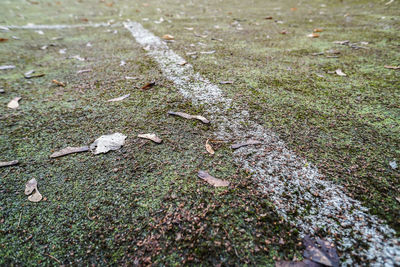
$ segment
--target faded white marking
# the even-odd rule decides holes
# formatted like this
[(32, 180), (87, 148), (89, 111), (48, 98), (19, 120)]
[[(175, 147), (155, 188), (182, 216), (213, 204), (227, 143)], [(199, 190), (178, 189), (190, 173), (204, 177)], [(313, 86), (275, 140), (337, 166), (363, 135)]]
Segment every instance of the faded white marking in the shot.
[[(232, 100), (224, 97), (219, 87), (213, 84), (194, 71), (190, 64), (181, 65), (184, 59), (169, 49), (165, 42), (135, 22), (127, 22), (123, 25), (130, 31), (136, 40), (159, 65), (165, 77), (172, 81), (183, 95), (198, 104), (206, 105), (213, 123), (219, 129), (215, 134), (224, 139), (238, 140), (253, 139), (263, 141), (263, 147), (244, 147), (235, 151), (235, 161), (251, 171), (254, 179), (259, 182), (261, 190), (274, 202), (277, 212), (290, 223), (294, 224), (300, 229), (302, 234), (308, 233), (312, 234), (318, 229), (324, 229), (331, 234), (331, 239), (335, 240), (343, 254), (343, 259), (346, 265), (352, 265), (352, 253), (368, 260), (370, 265), (381, 266), (393, 266), (400, 261), (400, 241), (395, 236), (395, 231), (389, 227), (377, 217), (367, 213), (368, 209), (362, 206), (360, 202), (349, 197), (344, 193), (343, 188), (328, 181), (323, 180), (317, 169), (288, 149), (283, 141), (278, 138), (276, 134), (251, 120), (248, 112), (232, 104)], [(359, 246), (360, 242), (364, 242), (370, 246), (367, 250)], [(295, 216), (290, 215), (296, 210), (299, 215)]]
[(24, 26), (13, 25), (1, 26), (0, 27), (1, 28), (16, 29), (37, 30), (46, 30), (44, 29), (52, 30), (63, 29), (80, 28), (91, 27), (95, 28), (102, 27), (107, 27), (111, 26), (112, 27), (121, 26), (121, 24), (119, 23), (112, 24), (108, 23), (89, 23), (85, 24), (75, 24), (67, 25), (69, 24), (51, 25), (42, 25), (28, 24)]

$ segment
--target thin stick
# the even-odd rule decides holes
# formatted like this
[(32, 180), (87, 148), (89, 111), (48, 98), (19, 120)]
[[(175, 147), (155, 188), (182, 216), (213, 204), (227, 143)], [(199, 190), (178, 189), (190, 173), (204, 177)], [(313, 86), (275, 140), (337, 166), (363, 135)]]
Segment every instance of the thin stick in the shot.
[(44, 254), (46, 255), (53, 259), (59, 263), (61, 263), (58, 259), (49, 254)]

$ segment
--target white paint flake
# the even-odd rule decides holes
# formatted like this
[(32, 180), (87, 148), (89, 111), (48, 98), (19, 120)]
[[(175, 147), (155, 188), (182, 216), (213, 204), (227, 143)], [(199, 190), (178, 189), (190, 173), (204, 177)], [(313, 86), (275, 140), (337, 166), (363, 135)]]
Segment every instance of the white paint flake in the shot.
[[(219, 87), (213, 84), (194, 71), (190, 64), (179, 65), (185, 60), (168, 48), (165, 42), (144, 28), (138, 23), (129, 21), (123, 24), (132, 34), (136, 40), (158, 64), (165, 77), (172, 81), (182, 94), (197, 104), (206, 105), (212, 122), (219, 129), (216, 133), (220, 138), (242, 140), (250, 138), (261, 141), (263, 145), (256, 148), (251, 146), (239, 148), (235, 152), (235, 161), (253, 173), (253, 178), (259, 182), (260, 189), (273, 201), (277, 212), (289, 222), (299, 228), (302, 234), (313, 234), (319, 229), (323, 229), (330, 234), (330, 240), (334, 240), (343, 254), (344, 265), (352, 265), (352, 253), (368, 260), (370, 265), (377, 266), (395, 266), (400, 260), (400, 240), (395, 237), (395, 232), (376, 216), (368, 214), (368, 209), (362, 206), (360, 202), (353, 199), (346, 195), (342, 187), (323, 179), (317, 169), (288, 149), (283, 141), (279, 139), (275, 133), (252, 121), (248, 112), (239, 107), (232, 104), (232, 100), (224, 97)], [(367, 249), (362, 248), (359, 243), (364, 243), (368, 245)], [(297, 216), (290, 215), (296, 210)]]

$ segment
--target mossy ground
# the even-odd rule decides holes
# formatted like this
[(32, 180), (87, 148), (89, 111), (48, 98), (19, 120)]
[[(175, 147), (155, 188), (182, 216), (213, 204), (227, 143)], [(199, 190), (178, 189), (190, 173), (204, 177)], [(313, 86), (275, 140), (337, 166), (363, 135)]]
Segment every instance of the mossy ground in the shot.
[[(183, 98), (122, 27), (45, 30), (43, 36), (31, 30), (16, 30), (0, 33), (10, 41), (0, 43), (0, 65), (13, 64), (18, 68), (1, 72), (0, 85), (6, 92), (1, 95), (0, 146), (1, 160), (20, 159), (20, 166), (0, 169), (0, 264), (19, 265), (69, 263), (77, 264), (146, 263), (177, 265), (181, 263), (236, 264), (273, 264), (277, 258), (290, 259), (301, 252), (297, 231), (277, 215), (267, 196), (260, 195), (246, 173), (233, 163), (229, 144), (214, 144), (217, 154), (212, 158), (205, 152), (204, 142), (212, 137), (213, 127), (168, 116), (169, 109), (200, 115), (202, 110)], [(247, 108), (258, 122), (278, 133), (290, 148), (317, 165), (326, 178), (344, 186), (348, 192), (399, 231), (400, 205), (394, 198), (399, 195), (399, 172), (390, 168), (389, 161), (400, 159), (399, 71), (384, 69), (383, 65), (399, 65), (399, 2), (386, 6), (377, 1), (278, 1), (157, 1), (138, 2), (124, 1), (82, 1), (65, 1), (38, 1), (37, 5), (24, 1), (2, 2), (1, 24), (71, 24), (129, 19), (138, 21), (157, 35), (172, 34), (177, 40), (169, 46), (185, 58), (204, 76), (214, 82), (233, 79), (234, 85), (220, 85), (225, 94)], [(86, 145), (101, 135), (120, 131), (129, 137), (121, 150), (97, 156), (86, 153), (50, 160), (47, 156), (63, 147)], [(212, 175), (232, 182), (230, 189), (214, 189), (195, 177), (198, 169), (208, 170)], [(23, 192), (25, 182), (36, 177), (41, 193), (48, 200), (30, 204)], [(136, 138), (138, 133), (156, 132), (165, 142), (159, 146)], [(358, 49), (332, 44), (335, 40), (365, 41), (367, 49)], [(310, 54), (330, 49), (340, 50), (339, 59)], [(45, 73), (45, 77), (28, 80), (22, 74), (31, 69)], [(15, 111), (6, 108), (8, 100), (21, 95), (20, 108)], [(216, 54), (188, 57), (185, 52), (215, 50)], [(305, 37), (315, 28), (324, 28), (319, 39)], [(121, 102), (109, 103), (105, 100), (131, 93), (131, 97)], [(157, 85), (149, 90), (140, 90), (141, 85), (155, 80)], [(341, 77), (327, 73), (340, 68), (349, 76)], [(67, 87), (58, 87), (50, 82), (54, 79), (67, 83)], [(82, 62), (67, 57), (75, 54), (87, 59)], [(92, 72), (76, 75), (78, 70), (91, 68)], [(67, 55), (57, 53), (62, 48), (67, 48)], [(135, 76), (138, 80), (126, 80), (124, 76)], [(161, 17), (170, 21), (154, 24)], [(121, 60), (127, 61), (125, 66), (119, 66)], [(45, 51), (39, 48), (51, 44)], [(22, 38), (14, 41), (13, 35)]]

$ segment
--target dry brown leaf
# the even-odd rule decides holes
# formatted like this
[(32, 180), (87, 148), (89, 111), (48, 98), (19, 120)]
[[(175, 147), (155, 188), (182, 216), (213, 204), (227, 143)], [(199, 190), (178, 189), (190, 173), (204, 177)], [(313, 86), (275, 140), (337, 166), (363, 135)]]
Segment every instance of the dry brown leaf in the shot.
[(33, 178), (27, 182), (25, 186), (25, 192), (24, 190), (25, 195), (30, 195), (37, 187), (37, 180), (34, 178)]
[(154, 142), (159, 144), (162, 143), (162, 139), (161, 139), (154, 134), (139, 134), (138, 137), (141, 138), (148, 139)]
[(230, 185), (229, 181), (219, 179), (212, 176), (207, 173), (207, 172), (199, 170), (198, 175), (199, 178), (204, 180), (215, 187), (225, 187)]
[(145, 90), (149, 89), (155, 85), (155, 82), (150, 82), (141, 87), (141, 89)]
[(12, 161), (4, 162), (0, 162), (0, 167), (5, 167), (17, 165), (19, 162), (18, 160), (14, 160)]
[(269, 20), (272, 20), (274, 18), (272, 16), (268, 16), (263, 19)]
[(31, 194), (28, 198), (29, 201), (34, 202), (38, 202), (42, 200), (42, 196), (38, 190), (37, 187), (35, 191), (32, 195)]
[(123, 100), (126, 98), (127, 98), (131, 95), (129, 94), (125, 95), (123, 95), (123, 96), (108, 100), (106, 101), (109, 102), (115, 102)]
[(323, 32), (323, 29), (321, 28), (316, 28), (312, 31), (315, 32)]
[(90, 72), (93, 70), (91, 69), (83, 69), (85, 70), (81, 70), (77, 71), (77, 74), (80, 74)]
[(5, 42), (9, 40), (6, 38), (0, 38), (0, 42)]
[(186, 113), (180, 112), (175, 112), (169, 111), (168, 114), (171, 115), (179, 116), (186, 119), (196, 119), (201, 121), (206, 124), (208, 124), (211, 122), (204, 117), (199, 115), (191, 115)]
[(282, 30), (280, 33), (284, 35), (289, 33), (288, 32), (287, 30)]
[(308, 35), (308, 37), (313, 38), (318, 38), (321, 36), (317, 33), (312, 33)]
[(261, 142), (260, 141), (249, 139), (251, 140), (248, 140), (242, 143), (238, 143), (231, 146), (232, 149), (236, 149), (240, 148), (244, 146), (254, 145), (261, 144)]
[(294, 7), (290, 9), (292, 12), (297, 11), (297, 8)]
[(90, 150), (91, 150), (93, 154), (98, 155), (96, 154), (106, 153), (110, 151), (118, 150), (119, 149), (123, 146), (125, 142), (126, 136), (120, 133), (116, 133), (108, 135), (103, 135), (96, 139), (90, 146)]
[(13, 109), (17, 109), (19, 107), (19, 103), (17, 102), (22, 98), (20, 97), (16, 97), (14, 98), (8, 103), (7, 107)]
[(161, 37), (165, 40), (174, 40), (174, 36), (167, 34), (166, 34)]
[(391, 69), (396, 70), (400, 69), (400, 66), (396, 66), (386, 65), (384, 67), (387, 69)]
[(212, 147), (209, 143), (209, 139), (207, 139), (205, 145), (205, 147), (208, 153), (212, 155), (216, 154), (215, 153), (215, 152)]
[(115, 4), (112, 2), (110, 3), (106, 3), (104, 4), (108, 7), (111, 7)]
[(35, 72), (35, 70), (31, 70), (29, 71), (25, 73), (24, 72), (24, 77), (27, 79), (29, 79), (41, 77), (45, 76), (45, 74), (43, 73), (38, 74), (34, 74)]
[(64, 156), (70, 154), (76, 153), (85, 152), (89, 151), (89, 147), (85, 146), (81, 147), (67, 147), (59, 151), (55, 152), (51, 155), (50, 154), (50, 158), (55, 158)]
[(62, 82), (58, 81), (54, 79), (53, 78), (52, 83), (53, 83), (59, 86), (65, 87), (66, 85)]
[(220, 81), (220, 84), (232, 84), (235, 82), (231, 81)]
[(335, 73), (340, 76), (347, 76), (341, 69), (337, 69), (336, 71), (335, 69)]

